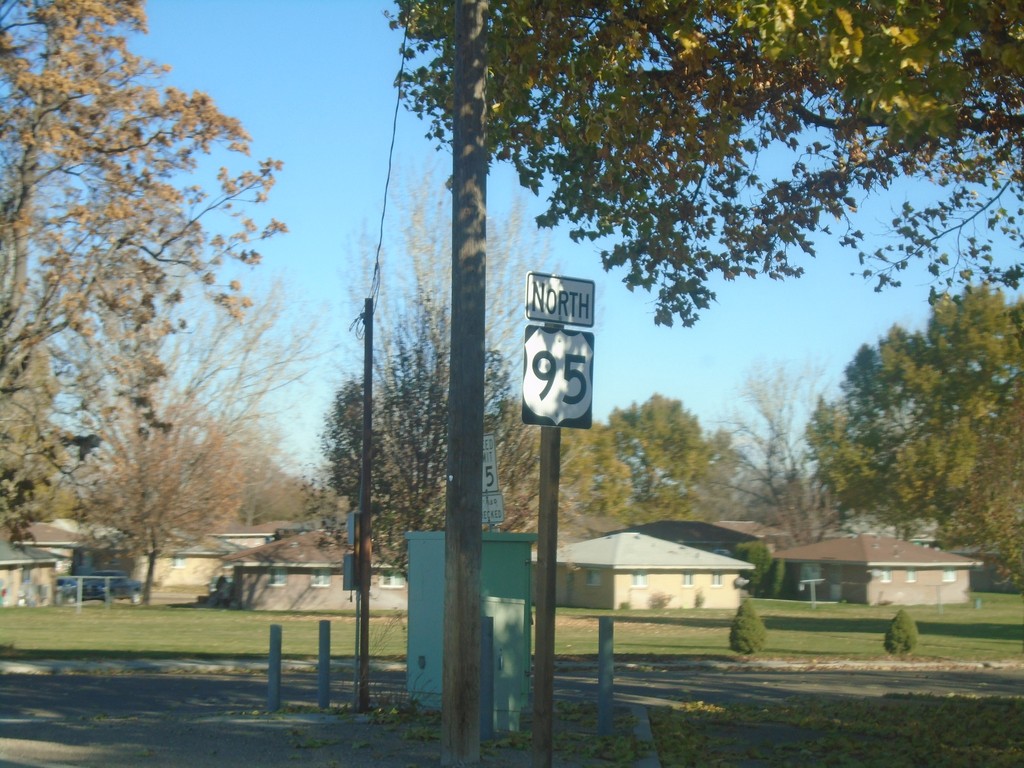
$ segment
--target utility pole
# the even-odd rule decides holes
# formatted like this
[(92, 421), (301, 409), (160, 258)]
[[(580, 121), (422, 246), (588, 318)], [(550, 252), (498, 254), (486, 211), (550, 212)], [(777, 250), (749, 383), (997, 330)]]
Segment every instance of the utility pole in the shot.
[(486, 258), (486, 179), (488, 163), (485, 130), (486, 108), (486, 0), (456, 0), (453, 138), (452, 304), (445, 554), (445, 596), (441, 763), (446, 766), (477, 766), (480, 761), (480, 691), (482, 496)]
[(364, 327), (364, 387), (360, 508), (358, 531), (358, 557), (357, 561), (359, 597), (359, 666), (358, 673), (359, 687), (358, 710), (363, 713), (370, 710), (369, 693), (369, 596), (372, 573), (371, 562), (372, 554), (371, 503), (372, 455), (372, 383), (373, 361), (373, 324), (374, 302), (372, 298), (366, 298), (364, 305), (363, 323)]

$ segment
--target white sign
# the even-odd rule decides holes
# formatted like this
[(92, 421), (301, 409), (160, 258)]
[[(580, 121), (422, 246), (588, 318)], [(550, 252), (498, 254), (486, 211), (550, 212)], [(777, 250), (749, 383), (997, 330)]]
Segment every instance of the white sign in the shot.
[(505, 519), (503, 497), (499, 489), (496, 456), (496, 448), (493, 434), (484, 434), (483, 447), (483, 470), (482, 485), (483, 491), (482, 506), (483, 510), (482, 517), (483, 524), (491, 525), (503, 523)]
[(505, 518), (503, 495), (499, 492), (483, 494), (483, 507), (482, 520), (483, 524), (493, 525), (503, 523)]
[(570, 331), (531, 325), (526, 328), (524, 351), (523, 418), (524, 423), (559, 427), (590, 428), (592, 421), (594, 334), (583, 331)]
[(483, 490), (484, 494), (497, 492), (499, 488), (497, 472), (495, 442), (493, 434), (488, 433), (484, 435), (483, 444)]
[(528, 320), (555, 324), (593, 327), (595, 307), (595, 285), (593, 281), (570, 278), (535, 272), (528, 272), (526, 283), (526, 316)]

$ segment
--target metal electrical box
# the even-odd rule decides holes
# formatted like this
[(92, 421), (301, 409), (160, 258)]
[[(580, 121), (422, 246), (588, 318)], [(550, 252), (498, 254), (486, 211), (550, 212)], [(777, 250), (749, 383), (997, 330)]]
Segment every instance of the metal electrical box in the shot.
[[(531, 554), (536, 535), (483, 532), (482, 537), (481, 568), (481, 616), (491, 616), (494, 622), (492, 667), (494, 686), (494, 730), (514, 731), (519, 729), (520, 714), (527, 705), (530, 690), (532, 593), (531, 578)], [(441, 532), (411, 532), (406, 534), (409, 560), (408, 602), (407, 690), (411, 698), (423, 707), (441, 708), (443, 668), (445, 572), (445, 534)]]

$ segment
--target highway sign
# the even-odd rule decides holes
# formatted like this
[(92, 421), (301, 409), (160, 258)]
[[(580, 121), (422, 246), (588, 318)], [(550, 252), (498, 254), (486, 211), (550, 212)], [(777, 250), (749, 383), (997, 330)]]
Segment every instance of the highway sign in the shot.
[(526, 329), (524, 349), (524, 371), (522, 416), (525, 423), (546, 426), (577, 428), (590, 428), (592, 420), (594, 337), (593, 333), (530, 325)]
[(564, 277), (536, 272), (528, 272), (526, 283), (526, 316), (528, 320), (553, 324), (593, 327), (595, 306), (595, 285), (593, 281)]

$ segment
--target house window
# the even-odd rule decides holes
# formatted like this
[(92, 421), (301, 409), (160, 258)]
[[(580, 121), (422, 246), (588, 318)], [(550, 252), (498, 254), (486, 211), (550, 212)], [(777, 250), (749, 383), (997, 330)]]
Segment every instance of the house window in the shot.
[(723, 577), (721, 573), (712, 573), (712, 587), (721, 587), (723, 584)]
[(905, 572), (906, 576), (906, 583), (916, 583), (917, 577), (916, 568), (908, 567)]
[(323, 588), (330, 586), (331, 578), (331, 573), (329, 568), (318, 568), (313, 571), (311, 578), (311, 586)]
[(601, 576), (600, 571), (594, 569), (588, 569), (586, 575), (586, 586), (591, 587), (598, 587), (601, 583)]
[(635, 588), (647, 588), (647, 573), (644, 571), (634, 571), (632, 575), (632, 586)]
[(184, 569), (186, 566), (186, 558), (180, 555), (176, 555), (172, 557), (172, 568), (177, 569)]
[(943, 572), (943, 576), (942, 580), (946, 583), (951, 583), (956, 582), (957, 578), (956, 570), (953, 568), (945, 568)]
[(683, 587), (690, 587), (694, 586), (694, 573), (691, 571), (684, 571), (682, 579), (682, 583)]
[(892, 583), (892, 568), (883, 568), (878, 570), (880, 581), (883, 583)]
[(406, 581), (403, 575), (397, 571), (382, 572), (379, 578), (379, 585), (383, 588), (399, 589), (406, 586)]
[(282, 587), (286, 585), (287, 577), (287, 570), (282, 567), (271, 567), (269, 574), (269, 586), (274, 587)]
[(801, 580), (806, 581), (820, 579), (821, 577), (821, 566), (817, 563), (803, 563), (801, 565), (800, 576)]

